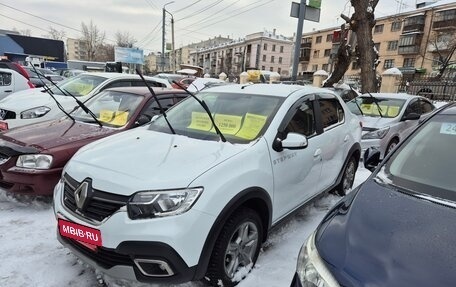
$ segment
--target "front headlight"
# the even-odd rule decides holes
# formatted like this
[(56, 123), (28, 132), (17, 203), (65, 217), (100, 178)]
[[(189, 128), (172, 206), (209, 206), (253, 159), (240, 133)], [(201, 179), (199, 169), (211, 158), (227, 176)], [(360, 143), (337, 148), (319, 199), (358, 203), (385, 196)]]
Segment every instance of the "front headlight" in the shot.
[(128, 203), (128, 214), (131, 219), (140, 219), (175, 215), (183, 213), (190, 209), (202, 193), (203, 189), (201, 186), (197, 188), (179, 189), (173, 190), (151, 191), (144, 191), (134, 194)]
[(38, 118), (43, 116), (47, 114), (51, 109), (49, 107), (43, 106), (39, 106), (41, 107), (37, 107), (21, 112), (20, 115), (21, 119), (27, 119)]
[(49, 169), (52, 163), (53, 158), (51, 155), (37, 154), (32, 154), (30, 155), (20, 155), (17, 160), (16, 165), (18, 167), (36, 169)]
[(374, 131), (372, 131), (363, 135), (362, 138), (363, 139), (381, 139), (386, 136), (386, 135), (389, 131), (390, 127), (385, 127)]
[(340, 286), (336, 280), (329, 271), (326, 267), (317, 250), (314, 243), (315, 237), (315, 232), (311, 234), (311, 235), (301, 249), (298, 258), (297, 268), (297, 272), (302, 286), (311, 287), (338, 287)]

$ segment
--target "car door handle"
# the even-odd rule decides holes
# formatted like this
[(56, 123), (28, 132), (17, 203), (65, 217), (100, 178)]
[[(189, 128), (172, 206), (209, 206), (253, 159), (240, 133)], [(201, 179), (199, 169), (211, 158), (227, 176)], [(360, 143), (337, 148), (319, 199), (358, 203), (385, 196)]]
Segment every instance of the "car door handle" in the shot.
[(316, 150), (315, 149), (314, 157), (318, 157), (321, 156), (321, 152), (322, 153), (320, 148)]
[(9, 93), (13, 91), (11, 90), (5, 90), (4, 92), (5, 92)]

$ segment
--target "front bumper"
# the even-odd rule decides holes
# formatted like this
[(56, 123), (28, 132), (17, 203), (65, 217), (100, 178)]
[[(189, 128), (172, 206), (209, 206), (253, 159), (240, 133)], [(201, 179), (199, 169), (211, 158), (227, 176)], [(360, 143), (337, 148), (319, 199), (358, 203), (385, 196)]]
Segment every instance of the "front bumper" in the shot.
[[(62, 200), (63, 185), (60, 181), (55, 187), (54, 198), (54, 210), (56, 217), (99, 230), (102, 238), (103, 247), (98, 247), (95, 252), (74, 240), (63, 237), (57, 234), (59, 241), (83, 261), (104, 273), (114, 278), (140, 281), (140, 282), (173, 284), (186, 282), (201, 278), (194, 278), (197, 267), (203, 247), (210, 229), (215, 220), (213, 216), (192, 209), (181, 215), (150, 219), (133, 220), (129, 218), (125, 207), (122, 207), (116, 212), (99, 223), (88, 220), (66, 208)], [(163, 276), (149, 273), (137, 262), (159, 262), (165, 262), (171, 271)]]
[(0, 180), (0, 187), (9, 192), (32, 195), (52, 195), (55, 186), (59, 180), (63, 168), (58, 168), (46, 170), (28, 169), (15, 167), (11, 167), (1, 171)]
[(361, 142), (362, 154), (361, 158), (363, 158), (363, 156), (366, 150), (371, 147), (375, 148), (381, 152), (381, 158), (383, 158), (385, 153), (387, 142), (385, 139), (385, 138), (381, 139), (362, 139)]

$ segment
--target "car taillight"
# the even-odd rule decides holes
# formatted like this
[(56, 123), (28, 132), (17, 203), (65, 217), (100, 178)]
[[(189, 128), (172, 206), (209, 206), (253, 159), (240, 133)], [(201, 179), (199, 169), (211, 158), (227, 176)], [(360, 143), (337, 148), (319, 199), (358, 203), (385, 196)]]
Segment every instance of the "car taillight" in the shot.
[(28, 80), (29, 80), (29, 76), (26, 70), (20, 65), (16, 63), (13, 63), (13, 65), (15, 65), (20, 73), (21, 74)]
[(35, 88), (34, 84), (29, 81), (27, 81), (27, 85), (28, 84), (30, 88)]
[(8, 123), (6, 122), (0, 122), (0, 131), (4, 131), (8, 130)]

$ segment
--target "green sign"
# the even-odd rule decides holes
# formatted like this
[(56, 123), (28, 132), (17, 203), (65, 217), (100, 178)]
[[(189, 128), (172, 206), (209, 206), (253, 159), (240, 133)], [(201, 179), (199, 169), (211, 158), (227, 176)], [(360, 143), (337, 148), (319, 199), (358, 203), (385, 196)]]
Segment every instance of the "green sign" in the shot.
[(309, 0), (309, 2), (308, 6), (312, 7), (313, 8), (320, 9), (321, 7), (321, 0)]

